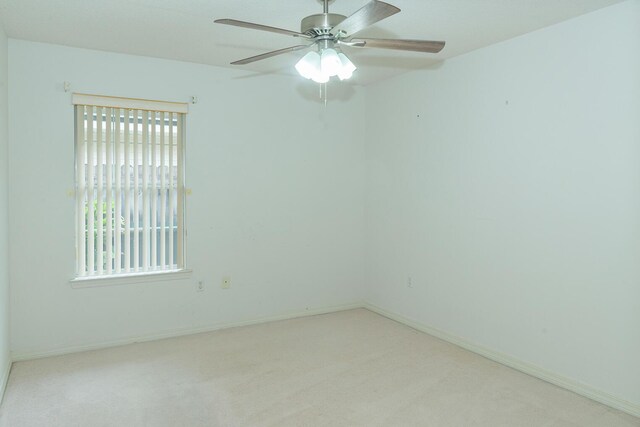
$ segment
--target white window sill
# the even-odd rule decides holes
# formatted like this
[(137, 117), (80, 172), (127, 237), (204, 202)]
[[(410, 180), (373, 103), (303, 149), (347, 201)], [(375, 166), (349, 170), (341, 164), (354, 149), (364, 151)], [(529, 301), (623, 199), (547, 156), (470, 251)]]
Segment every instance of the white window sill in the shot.
[(105, 276), (97, 276), (78, 277), (70, 280), (71, 288), (82, 288), (97, 287), (128, 284), (139, 283), (144, 283), (162, 281), (187, 279), (191, 278), (192, 270), (183, 269), (181, 270), (173, 270), (150, 272), (124, 274)]

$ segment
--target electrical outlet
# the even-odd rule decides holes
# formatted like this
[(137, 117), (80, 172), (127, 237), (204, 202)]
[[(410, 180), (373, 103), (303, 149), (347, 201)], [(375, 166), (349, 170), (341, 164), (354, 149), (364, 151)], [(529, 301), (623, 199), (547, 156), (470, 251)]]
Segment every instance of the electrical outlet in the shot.
[(201, 281), (198, 281), (196, 290), (197, 292), (201, 292), (204, 291), (204, 281), (200, 280)]
[(411, 276), (407, 276), (406, 283), (407, 287), (409, 288), (413, 288), (413, 283), (412, 278)]
[(226, 276), (222, 278), (221, 287), (223, 289), (229, 289), (231, 286), (231, 278), (228, 276)]

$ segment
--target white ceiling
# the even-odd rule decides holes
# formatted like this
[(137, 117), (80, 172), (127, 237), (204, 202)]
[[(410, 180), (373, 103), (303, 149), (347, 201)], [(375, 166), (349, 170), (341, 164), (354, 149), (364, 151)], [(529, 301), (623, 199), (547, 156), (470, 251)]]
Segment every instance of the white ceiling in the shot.
[[(232, 18), (299, 31), (300, 20), (305, 16), (323, 12), (320, 0), (32, 0), (0, 0), (0, 19), (9, 37), (64, 45), (231, 67), (231, 61), (298, 44), (301, 39), (212, 23), (214, 18)], [(359, 84), (367, 84), (414, 69), (429, 67), (443, 60), (616, 3), (621, 0), (387, 0), (403, 11), (359, 33), (361, 37), (405, 38), (443, 40), (448, 43), (440, 54), (430, 54), (373, 49), (350, 49), (345, 51), (359, 68), (352, 80)], [(293, 52), (241, 67), (253, 73), (294, 73), (293, 64), (304, 52)], [(369, 0), (335, 0), (330, 3), (330, 12), (350, 15)]]

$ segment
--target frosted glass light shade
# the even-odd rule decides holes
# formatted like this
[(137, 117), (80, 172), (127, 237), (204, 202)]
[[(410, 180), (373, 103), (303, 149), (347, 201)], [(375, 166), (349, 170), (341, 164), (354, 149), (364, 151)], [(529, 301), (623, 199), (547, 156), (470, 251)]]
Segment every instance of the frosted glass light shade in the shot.
[(353, 73), (356, 69), (356, 66), (350, 61), (346, 55), (342, 53), (338, 53), (338, 56), (341, 62), (341, 69), (339, 73), (338, 72), (338, 77), (342, 80), (348, 79), (352, 77)]
[(329, 81), (330, 77), (330, 76), (326, 74), (321, 71), (318, 71), (312, 78), (313, 81), (317, 83), (326, 83)]
[(349, 79), (357, 68), (348, 58), (344, 53), (338, 52), (332, 48), (322, 49), (320, 53), (313, 51), (307, 53), (296, 63), (295, 68), (303, 78), (310, 79), (317, 83), (327, 83), (332, 76), (337, 76), (342, 80)]
[(311, 51), (301, 58), (295, 66), (295, 67), (299, 74), (307, 79), (313, 78), (320, 70), (320, 56), (316, 51)]
[(321, 69), (322, 73), (328, 75), (329, 77), (337, 75), (341, 71), (342, 67), (342, 63), (335, 49), (327, 48), (322, 51), (321, 58)]

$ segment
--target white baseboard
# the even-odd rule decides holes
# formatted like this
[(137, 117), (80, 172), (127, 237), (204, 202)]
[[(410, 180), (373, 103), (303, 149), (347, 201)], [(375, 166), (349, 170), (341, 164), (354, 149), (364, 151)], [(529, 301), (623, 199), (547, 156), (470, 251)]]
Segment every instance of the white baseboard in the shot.
[(473, 352), (492, 360), (571, 391), (598, 402), (640, 418), (640, 405), (625, 400), (572, 379), (520, 360), (508, 355), (483, 347), (461, 338), (389, 311), (365, 301), (364, 308), (417, 330), (436, 337)]
[(181, 336), (208, 332), (235, 327), (245, 326), (275, 321), (285, 320), (315, 315), (325, 314), (359, 308), (363, 308), (362, 302), (350, 304), (312, 309), (308, 309), (301, 311), (290, 312), (278, 315), (252, 319), (244, 321), (230, 322), (223, 322), (203, 327), (187, 328), (114, 340), (94, 343), (83, 345), (65, 347), (40, 351), (12, 352), (12, 360), (15, 362), (42, 358), (101, 349), (141, 342), (145, 342)]
[(4, 372), (0, 372), (0, 404), (1, 406), (4, 396), (4, 395), (8, 381), (9, 376), (12, 364), (10, 360), (4, 368)]

